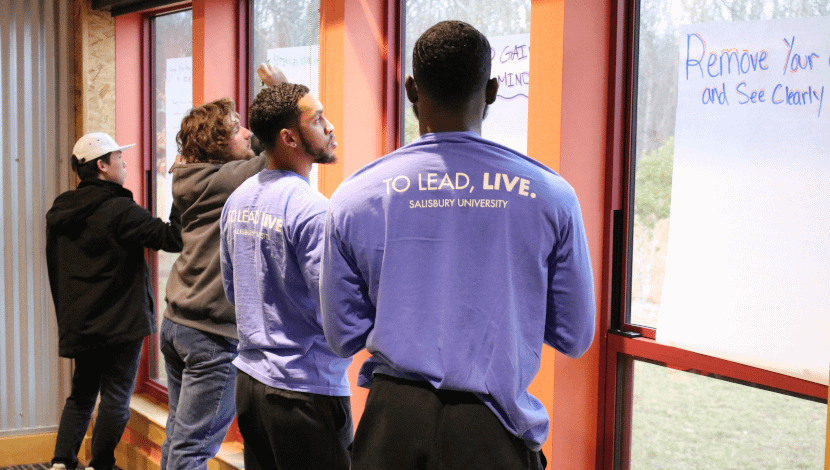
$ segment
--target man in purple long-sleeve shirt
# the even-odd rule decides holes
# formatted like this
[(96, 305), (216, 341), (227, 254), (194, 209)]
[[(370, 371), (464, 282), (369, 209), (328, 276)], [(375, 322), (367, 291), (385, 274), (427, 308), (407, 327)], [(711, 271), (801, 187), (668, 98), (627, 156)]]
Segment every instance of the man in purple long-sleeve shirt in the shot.
[(261, 90), (251, 105), (249, 120), (251, 128), (265, 148), (266, 168), (240, 185), (227, 200), (220, 219), (220, 259), (225, 295), (235, 307), (239, 340), (238, 355), (233, 363), (238, 369), (236, 380), (236, 406), (239, 428), (244, 440), (244, 463), (247, 470), (273, 469), (286, 470), (350, 470), (348, 448), (353, 436), (347, 369), (352, 360), (339, 357), (332, 351), (323, 335), (319, 310), (318, 277), (327, 202), (325, 197), (311, 188), (308, 180), (313, 163), (326, 164), (336, 162), (334, 126), (324, 117), (322, 104), (303, 85), (282, 83)]
[(545, 468), (541, 448), (548, 434), (549, 420), (543, 405), (526, 391), (539, 369), (543, 342), (574, 358), (584, 353), (593, 341), (595, 311), (593, 282), (588, 248), (578, 200), (572, 188), (556, 173), (524, 155), (479, 137), (487, 106), (496, 100), (498, 81), (490, 77), (490, 47), (486, 37), (466, 23), (451, 20), (433, 26), (418, 39), (413, 52), (414, 77), (406, 77), (406, 90), (420, 124), (420, 139), (368, 165), (347, 179), (331, 197), (321, 275), (321, 303), (325, 336), (335, 353), (349, 357), (365, 347), (373, 355), (362, 366), (359, 383), (371, 389), (353, 444), (352, 469), (457, 468), (497, 469), (512, 468)]

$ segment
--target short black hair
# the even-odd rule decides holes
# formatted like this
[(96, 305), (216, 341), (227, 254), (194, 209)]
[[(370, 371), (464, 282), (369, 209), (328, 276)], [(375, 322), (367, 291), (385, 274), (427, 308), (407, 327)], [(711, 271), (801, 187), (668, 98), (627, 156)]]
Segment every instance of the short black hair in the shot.
[(276, 85), (263, 88), (257, 95), (251, 105), (249, 112), (249, 127), (265, 149), (269, 150), (274, 148), (278, 135), (282, 129), (293, 128), (298, 125), (301, 112), (298, 105), (299, 100), (309, 93), (309, 88), (300, 84), (281, 83)]
[(73, 169), (81, 180), (98, 178), (99, 170), (97, 166), (97, 161), (100, 160), (107, 164), (111, 163), (110, 162), (111, 151), (95, 159), (80, 163), (75, 155), (71, 155), (71, 164)]
[(412, 61), (414, 79), (419, 91), (424, 92), (438, 102), (451, 105), (462, 103), (467, 100), (476, 92), (484, 88), (490, 77), (491, 69), (491, 47), (486, 37), (472, 26), (465, 22), (452, 20), (439, 22), (421, 35), (414, 45)]

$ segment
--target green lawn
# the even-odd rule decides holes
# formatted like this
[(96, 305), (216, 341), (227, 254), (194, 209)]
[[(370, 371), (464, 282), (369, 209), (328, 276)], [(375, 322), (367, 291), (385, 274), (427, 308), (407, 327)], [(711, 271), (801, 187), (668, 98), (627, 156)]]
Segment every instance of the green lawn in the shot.
[(637, 361), (635, 367), (631, 460), (631, 470), (691, 469), (724, 470), (779, 469), (783, 470), (824, 469), (827, 405), (733, 383), (669, 369)]

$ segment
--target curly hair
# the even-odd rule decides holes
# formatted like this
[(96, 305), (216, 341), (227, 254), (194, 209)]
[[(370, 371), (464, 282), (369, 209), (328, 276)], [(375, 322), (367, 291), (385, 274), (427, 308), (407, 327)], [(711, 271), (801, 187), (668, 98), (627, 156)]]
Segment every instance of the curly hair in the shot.
[(251, 105), (249, 112), (249, 121), (250, 129), (265, 149), (272, 149), (275, 145), (279, 134), (282, 129), (288, 129), (296, 127), (299, 123), (301, 112), (298, 105), (299, 100), (309, 93), (309, 88), (300, 84), (281, 83), (276, 85), (264, 88), (258, 93)]
[(178, 151), (184, 161), (188, 163), (226, 163), (230, 158), (229, 145), (233, 138), (236, 130), (234, 125), (230, 122), (229, 117), (234, 116), (236, 110), (234, 102), (228, 98), (221, 98), (198, 107), (192, 108), (182, 120), (181, 128), (176, 137)]
[(454, 105), (464, 102), (475, 92), (485, 87), (491, 72), (491, 47), (486, 37), (472, 26), (464, 22), (452, 20), (439, 22), (423, 33), (415, 43), (412, 57), (413, 77), (419, 89), (425, 92), (434, 99), (445, 104)]

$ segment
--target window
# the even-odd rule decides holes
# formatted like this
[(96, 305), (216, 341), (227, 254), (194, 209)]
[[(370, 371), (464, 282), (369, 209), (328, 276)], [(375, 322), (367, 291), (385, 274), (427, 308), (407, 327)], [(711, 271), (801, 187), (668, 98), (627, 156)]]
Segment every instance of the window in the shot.
[[(830, 14), (830, 6), (825, 2), (800, 1), (774, 2), (756, 0), (748, 2), (666, 2), (644, 1), (639, 4), (635, 138), (632, 144), (632, 157), (634, 161), (632, 253), (631, 299), (625, 322), (652, 328), (657, 328), (662, 300), (674, 293), (665, 291), (673, 265), (691, 267), (687, 264), (669, 263), (667, 257), (673, 243), (683, 242), (679, 230), (669, 239), (670, 215), (685, 215), (680, 222), (692, 221), (671, 197), (688, 198), (685, 187), (673, 186), (673, 176), (685, 185), (688, 171), (683, 168), (673, 171), (676, 146), (682, 146), (683, 164), (705, 166), (706, 160), (687, 155), (705, 139), (689, 133), (705, 131), (700, 118), (677, 119), (706, 108), (706, 120), (734, 118), (760, 127), (768, 120), (802, 119), (810, 123), (818, 121), (818, 101), (799, 105), (812, 111), (800, 115), (784, 114), (771, 100), (787, 102), (786, 90), (803, 88), (811, 94), (809, 74), (820, 83), (828, 74), (819, 70), (818, 58), (810, 55), (827, 48), (804, 42), (825, 36), (822, 31), (811, 35), (809, 17)], [(701, 171), (732, 173), (737, 180), (746, 175), (751, 164), (739, 160), (739, 152), (756, 149), (743, 139), (763, 140), (758, 129), (733, 129), (734, 141), (707, 146), (740, 163), (739, 167), (704, 166)], [(794, 70), (778, 73), (788, 53), (791, 60), (803, 60), (802, 80), (786, 80), (798, 74)], [(730, 194), (719, 194), (714, 200), (723, 203), (721, 213), (730, 218)], [(712, 51), (715, 39), (735, 48), (731, 51)], [(678, 65), (685, 62), (691, 65), (680, 72), (693, 74), (685, 80), (678, 80)], [(749, 116), (717, 111), (728, 108), (747, 108)], [(723, 233), (710, 241), (731, 243), (730, 233)], [(811, 163), (805, 159), (793, 158), (790, 162), (807, 168)], [(706, 67), (692, 65), (705, 53)], [(761, 114), (764, 108), (778, 108), (775, 114)], [(784, 169), (783, 161), (770, 170)], [(773, 98), (776, 83), (783, 85)], [(737, 184), (734, 179), (726, 179), (723, 184)], [(703, 245), (700, 251), (712, 249), (713, 245)], [(687, 131), (676, 137), (675, 128)], [(742, 50), (758, 43), (759, 49)], [(716, 185), (704, 192), (717, 191), (720, 187)], [(709, 62), (717, 59), (717, 71)], [(795, 157), (784, 150), (783, 158)], [(722, 228), (713, 227), (713, 231), (728, 232)], [(820, 65), (827, 69), (826, 57)], [(705, 36), (699, 35), (698, 31), (710, 32)], [(735, 287), (734, 292), (749, 292)], [(711, 99), (727, 101), (714, 104)], [(689, 52), (681, 58), (681, 49)], [(700, 101), (708, 105), (694, 107)], [(791, 48), (785, 41), (795, 41)], [(707, 89), (710, 96), (700, 96)], [(786, 137), (788, 145), (794, 137)], [(732, 219), (730, 226), (740, 222)]]
[(631, 141), (621, 144), (617, 170), (625, 174), (618, 184), (624, 202), (614, 217), (615, 239), (611, 313), (606, 360), (607, 371), (604, 467), (610, 468), (822, 468), (826, 420), (828, 354), (823, 347), (810, 345), (826, 342), (826, 290), (828, 257), (810, 253), (827, 234), (827, 193), (812, 180), (830, 175), (822, 157), (830, 141), (823, 137), (797, 142), (797, 134), (822, 135), (813, 130), (826, 121), (818, 99), (830, 76), (826, 49), (830, 10), (826, 1), (642, 1), (623, 2), (617, 19), (626, 59), (617, 65), (616, 94), (627, 104), (613, 126)]
[[(527, 153), (527, 91), (529, 86), (530, 0), (512, 0), (495, 2), (488, 0), (407, 0), (404, 4), (404, 34), (401, 87), (406, 76), (412, 75), (411, 57), (414, 44), (423, 32), (438, 22), (446, 20), (460, 20), (469, 23), (487, 37), (491, 45), (493, 58), (491, 76), (499, 79), (498, 99), (489, 107), (488, 116), (481, 127), (483, 137), (496, 141), (523, 153)], [(402, 88), (402, 144), (408, 144), (419, 137), (418, 123)]]
[[(192, 106), (192, 10), (186, 10), (153, 17), (151, 21), (152, 101), (152, 141), (151, 182), (154, 216), (168, 219), (172, 203), (172, 177), (167, 173), (176, 160), (177, 152), (176, 135), (180, 128), (183, 117)], [(166, 308), (165, 291), (170, 270), (177, 257), (177, 253), (153, 252), (153, 268), (156, 285), (155, 293), (157, 320), (159, 328)], [(158, 334), (151, 336), (149, 352), (150, 378), (166, 387), (166, 374), (163, 360), (160, 353)]]
[(261, 63), (269, 62), (281, 68), (290, 82), (303, 84), (309, 87), (313, 93), (318, 94), (319, 72), (319, 40), (320, 0), (294, 0), (287, 2), (275, 0), (252, 0), (252, 23), (251, 32), (252, 36), (251, 87), (253, 98), (263, 86), (255, 71)]
[(824, 460), (826, 405), (790, 396), (661, 366), (637, 360), (633, 361), (634, 377), (632, 408), (630, 469), (678, 468), (720, 470), (730, 468), (820, 469)]

